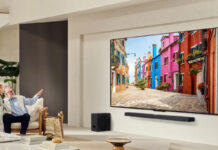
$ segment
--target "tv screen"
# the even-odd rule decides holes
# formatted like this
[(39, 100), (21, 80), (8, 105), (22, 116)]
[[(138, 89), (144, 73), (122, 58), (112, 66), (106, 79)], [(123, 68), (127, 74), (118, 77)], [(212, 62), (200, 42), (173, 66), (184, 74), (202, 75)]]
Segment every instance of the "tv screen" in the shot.
[(147, 109), (165, 111), (188, 112), (207, 114), (217, 114), (218, 105), (217, 94), (217, 49), (216, 38), (217, 40), (216, 28), (212, 28), (208, 29), (204, 29), (180, 32), (134, 37), (129, 37), (110, 40), (111, 84), (111, 106), (116, 107)]

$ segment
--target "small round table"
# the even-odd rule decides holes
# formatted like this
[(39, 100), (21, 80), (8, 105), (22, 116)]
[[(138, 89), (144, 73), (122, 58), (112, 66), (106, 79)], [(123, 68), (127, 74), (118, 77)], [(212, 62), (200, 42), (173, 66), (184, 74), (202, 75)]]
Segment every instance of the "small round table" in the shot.
[(124, 138), (110, 138), (105, 141), (108, 142), (112, 144), (113, 146), (113, 150), (124, 150), (124, 147), (122, 147), (126, 144), (131, 142), (131, 140)]

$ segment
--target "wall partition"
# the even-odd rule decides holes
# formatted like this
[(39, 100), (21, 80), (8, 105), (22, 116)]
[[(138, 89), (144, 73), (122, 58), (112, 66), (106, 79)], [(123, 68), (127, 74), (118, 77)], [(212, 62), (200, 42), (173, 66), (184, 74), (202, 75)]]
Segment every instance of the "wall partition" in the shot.
[(20, 25), (20, 94), (30, 97), (32, 97), (36, 92), (42, 88), (45, 90), (43, 96), (45, 100), (44, 105), (48, 107), (49, 115), (57, 115), (58, 112), (62, 110), (64, 113), (65, 118), (64, 122), (67, 122), (67, 91), (67, 58), (68, 32), (67, 21), (62, 21), (60, 22), (39, 23), (33, 24), (24, 24)]

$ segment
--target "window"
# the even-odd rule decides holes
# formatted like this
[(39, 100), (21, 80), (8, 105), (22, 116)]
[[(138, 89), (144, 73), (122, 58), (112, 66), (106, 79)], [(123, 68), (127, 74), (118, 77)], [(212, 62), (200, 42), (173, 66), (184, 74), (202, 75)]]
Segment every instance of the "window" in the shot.
[(168, 63), (168, 57), (165, 57), (164, 60), (164, 65), (167, 65)]
[(193, 54), (196, 49), (197, 51), (198, 45), (194, 45), (194, 47), (193, 45), (191, 49), (190, 47), (190, 53)]
[(125, 58), (123, 54), (122, 57), (122, 65), (125, 66)]
[(190, 31), (190, 34), (193, 35), (196, 31), (197, 30), (194, 30)]
[(155, 62), (155, 69), (158, 69), (158, 62)]
[(202, 43), (199, 44), (194, 46), (193, 48), (195, 48), (195, 50), (200, 50), (198, 51), (202, 50)]
[[(114, 59), (115, 56), (114, 55), (115, 51), (112, 47), (111, 54), (111, 62), (114, 63), (115, 61), (115, 57)], [(113, 43), (112, 42), (112, 44), (113, 44)]]
[(184, 52), (179, 54), (179, 58), (181, 59), (181, 64), (185, 63), (184, 62)]
[(180, 39), (180, 42), (184, 41), (184, 33), (180, 33), (179, 35)]
[(117, 83), (119, 86), (120, 82), (120, 74), (117, 74)]
[(163, 49), (164, 48), (165, 42), (163, 40), (162, 45)]
[(175, 62), (178, 58), (178, 52), (174, 52), (173, 55), (173, 61)]
[(194, 50), (194, 48), (190, 48), (190, 53), (193, 54)]
[(122, 75), (122, 84), (125, 84), (125, 77), (126, 76)]
[(195, 45), (190, 49), (190, 53), (193, 54), (195, 50), (200, 50), (198, 51), (202, 50), (202, 43), (201, 43), (197, 45)]
[(146, 73), (148, 70), (148, 66), (146, 66)]
[(160, 76), (160, 84), (163, 80), (163, 76)]
[(183, 75), (183, 73), (179, 75), (179, 82), (182, 87), (183, 85), (184, 73)]
[(114, 50), (115, 50), (114, 43), (113, 41), (111, 44), (111, 49)]
[(125, 42), (126, 41), (122, 40), (122, 44), (124, 47)]
[(197, 50), (202, 50), (202, 43), (201, 43), (197, 45)]
[(114, 54), (115, 48), (114, 47), (114, 43), (112, 43), (111, 46), (111, 52), (113, 56)]
[(119, 51), (117, 50), (116, 49), (117, 54), (116, 52), (118, 59), (119, 57), (119, 64), (121, 61), (121, 56)]

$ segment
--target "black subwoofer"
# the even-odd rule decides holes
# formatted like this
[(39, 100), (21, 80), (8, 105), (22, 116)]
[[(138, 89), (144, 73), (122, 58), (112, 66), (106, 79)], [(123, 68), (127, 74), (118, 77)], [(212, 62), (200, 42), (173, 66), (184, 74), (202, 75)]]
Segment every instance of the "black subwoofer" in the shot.
[(91, 116), (91, 130), (94, 131), (109, 131), (111, 128), (111, 117), (110, 113), (92, 113)]

